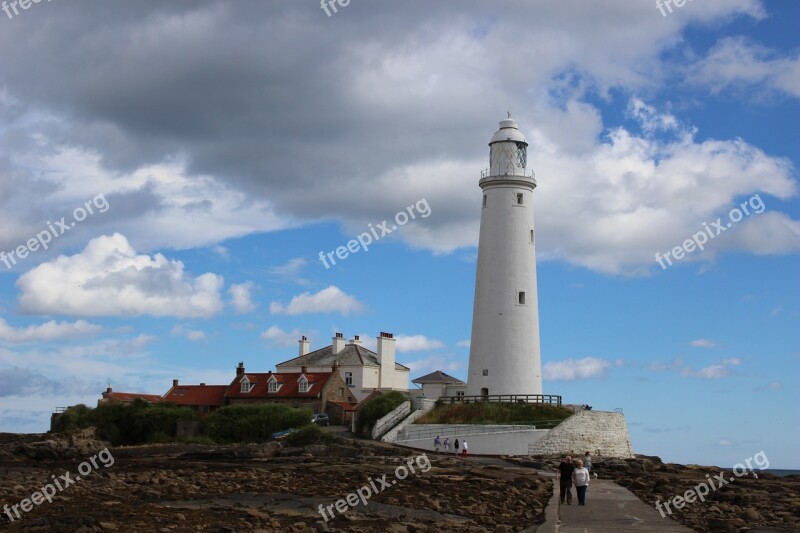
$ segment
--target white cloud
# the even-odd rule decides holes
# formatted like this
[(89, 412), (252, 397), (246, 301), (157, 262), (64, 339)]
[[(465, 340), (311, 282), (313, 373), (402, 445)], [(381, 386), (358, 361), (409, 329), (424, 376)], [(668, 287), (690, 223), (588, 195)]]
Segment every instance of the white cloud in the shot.
[(287, 263), (269, 268), (268, 273), (277, 278), (287, 280), (302, 285), (307, 285), (311, 283), (300, 275), (301, 271), (305, 268), (307, 262), (303, 257), (298, 257), (289, 260)]
[(729, 376), (731, 372), (730, 368), (722, 363), (705, 367), (699, 370), (695, 371), (688, 367), (683, 369), (682, 374), (687, 377), (695, 377), (705, 379), (718, 379)]
[(606, 369), (613, 364), (609, 361), (592, 357), (587, 357), (578, 360), (568, 359), (563, 361), (546, 363), (543, 368), (543, 378), (547, 380), (573, 380), (594, 378), (603, 376)]
[(647, 369), (657, 372), (671, 370), (676, 370), (682, 368), (684, 365), (683, 359), (677, 358), (671, 363), (665, 364), (658, 362), (651, 362)]
[(413, 374), (412, 379), (419, 376), (416, 374), (422, 374), (437, 370), (440, 370), (453, 375), (466, 368), (466, 363), (455, 359), (451, 355), (450, 357), (437, 354), (424, 358), (402, 363), (410, 368)]
[(49, 262), (43, 263), (20, 277), (16, 284), (20, 291), (19, 304), (26, 313), (53, 313), (83, 316), (131, 316), (140, 315), (190, 317), (210, 317), (221, 311), (223, 306), (220, 294), (223, 283), (222, 277), (211, 273), (192, 278), (185, 273), (183, 263), (175, 260), (169, 260), (162, 255), (138, 255), (123, 235), (117, 233), (92, 239), (81, 253), (70, 256), (61, 256)]
[(0, 340), (15, 343), (61, 340), (94, 335), (102, 330), (101, 326), (90, 323), (83, 320), (79, 320), (73, 323), (64, 322), (49, 321), (40, 325), (33, 325), (25, 327), (16, 328), (11, 326), (2, 318), (0, 318)]
[(697, 339), (690, 342), (689, 343), (690, 346), (695, 347), (708, 348), (712, 348), (716, 346), (716, 344), (714, 341), (707, 339)]
[(423, 335), (411, 335), (413, 336), (397, 335), (396, 350), (399, 352), (410, 352), (417, 351), (434, 350), (444, 348), (445, 346), (441, 341), (430, 339)]
[(721, 439), (718, 443), (719, 446), (732, 446), (733, 444), (733, 442), (727, 439)]
[(207, 337), (206, 333), (200, 330), (194, 330), (186, 327), (182, 325), (174, 326), (170, 332), (172, 335), (185, 337), (189, 340), (194, 342), (196, 341), (205, 340)]
[(709, 86), (715, 94), (728, 87), (758, 87), (759, 97), (767, 90), (777, 91), (796, 97), (800, 97), (800, 56), (796, 53), (791, 57), (778, 57), (776, 53), (766, 47), (742, 37), (727, 37), (722, 39), (709, 51), (708, 55), (692, 67), (687, 76), (690, 83)]
[(347, 294), (335, 286), (332, 285), (314, 294), (306, 292), (292, 298), (288, 306), (274, 300), (270, 306), (270, 313), (275, 314), (283, 314), (294, 315), (316, 313), (326, 313), (337, 312), (345, 315), (362, 312), (365, 308), (364, 304), (360, 302), (354, 297)]
[(783, 387), (782, 383), (778, 382), (770, 382), (767, 387), (772, 390), (779, 390), (783, 388)]
[(741, 360), (738, 358), (726, 358), (728, 359), (723, 359), (721, 363), (725, 365), (737, 366), (741, 365)]
[(252, 302), (251, 293), (254, 287), (253, 283), (248, 281), (248, 282), (240, 284), (233, 284), (229, 289), (229, 294), (231, 298), (231, 302), (237, 314), (241, 314), (250, 312), (256, 309), (257, 306)]
[(455, 346), (465, 348), (470, 348), (471, 344), (471, 340), (470, 339), (466, 339), (457, 342)]
[(260, 339), (270, 341), (280, 346), (288, 347), (297, 345), (298, 342), (302, 335), (302, 332), (298, 329), (294, 329), (288, 333), (277, 326), (271, 326), (260, 335)]

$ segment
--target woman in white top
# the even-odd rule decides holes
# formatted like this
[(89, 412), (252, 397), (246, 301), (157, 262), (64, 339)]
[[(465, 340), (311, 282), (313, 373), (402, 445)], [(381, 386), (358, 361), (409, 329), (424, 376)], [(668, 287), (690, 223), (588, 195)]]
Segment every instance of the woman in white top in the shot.
[(576, 467), (572, 475), (572, 479), (577, 491), (578, 501), (578, 505), (585, 505), (585, 497), (589, 482), (589, 472), (587, 468), (585, 468), (582, 460), (576, 460)]

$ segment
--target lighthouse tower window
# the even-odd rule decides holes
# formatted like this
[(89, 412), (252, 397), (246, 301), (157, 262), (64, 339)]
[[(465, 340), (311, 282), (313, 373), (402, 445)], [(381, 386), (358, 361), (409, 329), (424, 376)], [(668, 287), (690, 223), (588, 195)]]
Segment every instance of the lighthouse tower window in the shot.
[(525, 144), (520, 142), (516, 142), (517, 150), (517, 165), (522, 168), (526, 168), (527, 159), (526, 148)]

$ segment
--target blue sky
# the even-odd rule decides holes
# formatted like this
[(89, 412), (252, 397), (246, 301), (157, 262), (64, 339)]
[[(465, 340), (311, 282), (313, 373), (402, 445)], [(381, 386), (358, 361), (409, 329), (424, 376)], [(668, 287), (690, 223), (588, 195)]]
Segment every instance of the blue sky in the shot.
[[(732, 465), (764, 450), (773, 468), (800, 468), (795, 452), (800, 433), (790, 414), (799, 401), (796, 377), (800, 368), (800, 203), (798, 199), (800, 80), (799, 5), (791, 1), (697, 0), (663, 16), (653, 2), (369, 2), (352, 2), (328, 17), (316, 2), (182, 2), (37, 4), (9, 18), (0, 12), (0, 45), (20, 52), (0, 56), (0, 250), (16, 259), (0, 266), (0, 431), (45, 431), (53, 407), (94, 402), (109, 383), (117, 390), (164, 393), (175, 377), (186, 383), (228, 383), (239, 360), (258, 372), (296, 355), (298, 336), (307, 334), (313, 348), (327, 345), (336, 330), (372, 342), (381, 330), (399, 335), (398, 361), (412, 367), (412, 378), (437, 369), (465, 378), (469, 348), (480, 203), (479, 172), (488, 166), (488, 141), (509, 109), (529, 141), (528, 167), (537, 173), (535, 197), (541, 339), (545, 392), (600, 409), (624, 409), (635, 451), (682, 463)], [(410, 207), (423, 214), (327, 269), (318, 258)], [(719, 219), (724, 230), (664, 270), (656, 260)], [(51, 235), (47, 250), (27, 251), (28, 242), (44, 231)], [(727, 227), (730, 212), (744, 203), (751, 213)]]

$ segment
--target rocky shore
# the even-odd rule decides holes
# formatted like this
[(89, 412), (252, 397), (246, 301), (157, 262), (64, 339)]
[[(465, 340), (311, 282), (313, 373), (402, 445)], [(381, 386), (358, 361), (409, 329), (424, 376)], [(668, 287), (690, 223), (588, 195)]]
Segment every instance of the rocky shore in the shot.
[[(317, 445), (287, 449), (276, 443), (239, 446), (160, 445), (112, 448), (113, 466), (99, 467), (58, 493), (51, 503), (43, 501), (13, 521), (0, 512), (0, 531), (131, 532), (317, 532), (489, 532), (533, 531), (544, 518), (544, 509), (553, 489), (550, 481), (540, 478), (529, 468), (486, 466), (449, 457), (428, 455), (430, 468), (424, 473), (425, 461), (415, 461), (416, 452), (364, 442), (343, 440), (327, 446)], [(75, 475), (78, 464), (106, 446), (85, 434), (78, 436), (0, 436), (0, 506), (17, 504), (66, 471)], [(323, 520), (318, 510), (371, 483), (381, 491), (369, 499), (367, 505), (358, 504)], [(395, 478), (399, 466), (416, 468), (401, 480)], [(386, 488), (376, 480), (384, 478)]]
[[(705, 532), (742, 532), (761, 533), (774, 532), (797, 533), (800, 529), (800, 476), (778, 477), (765, 472), (757, 471), (758, 479), (748, 475), (737, 476), (733, 471), (712, 467), (663, 463), (659, 457), (638, 455), (633, 459), (595, 459), (594, 469), (600, 477), (612, 480), (625, 487), (646, 503), (655, 506), (658, 501), (664, 509), (664, 502), (683, 495), (701, 483), (708, 483), (711, 478), (715, 486), (722, 484), (716, 477), (722, 472), (727, 483), (717, 489), (710, 489), (704, 500), (685, 504), (680, 510), (670, 505), (671, 513), (664, 510), (665, 519), (674, 519), (696, 531)], [(532, 468), (553, 470), (562, 458), (554, 456), (542, 456), (531, 460), (519, 460), (518, 463)]]

